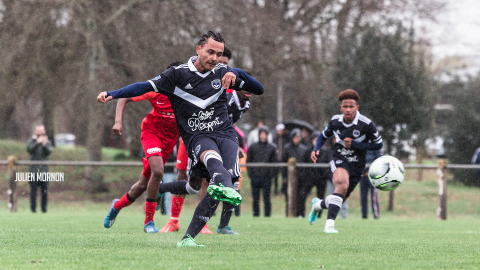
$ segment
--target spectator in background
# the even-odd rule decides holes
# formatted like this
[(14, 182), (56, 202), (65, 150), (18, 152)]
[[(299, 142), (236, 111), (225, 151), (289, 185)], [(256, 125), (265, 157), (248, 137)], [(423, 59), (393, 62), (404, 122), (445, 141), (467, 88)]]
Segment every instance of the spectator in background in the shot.
[[(281, 123), (276, 125), (276, 136), (274, 137), (273, 142), (277, 147), (277, 160), (278, 162), (282, 162), (283, 154), (283, 150), (285, 146), (288, 142), (289, 141), (288, 130), (285, 129), (285, 125)], [(278, 193), (278, 169), (276, 173), (275, 173), (274, 182), (274, 194), (277, 195)]]
[[(30, 160), (35, 161), (40, 161), (47, 160), (47, 158), (51, 153), (52, 149), (52, 145), (48, 138), (44, 125), (37, 125), (31, 139), (27, 143), (27, 150), (30, 155)], [(31, 211), (35, 213), (36, 211), (36, 195), (38, 187), (42, 188), (41, 189), (41, 209), (44, 214), (47, 210), (48, 194), (48, 181), (30, 181), (31, 192), (30, 201)], [(30, 172), (34, 173), (43, 172), (48, 172), (48, 165), (30, 165)]]
[[(301, 137), (301, 133), (300, 129), (293, 129), (290, 134), (291, 140), (285, 147), (283, 151), (283, 155), (282, 162), (288, 162), (289, 159), (293, 157), (300, 162), (302, 159), (307, 148), (300, 143)], [(288, 207), (288, 200), (287, 185), (288, 173), (287, 168), (282, 168), (282, 179), (283, 177), (282, 186), (282, 192), (285, 194), (287, 205), (286, 207)], [(288, 208), (286, 213), (288, 214)]]
[(306, 128), (302, 128), (301, 131), (301, 144), (305, 146), (307, 148), (309, 148), (311, 144), (310, 136), (310, 132)]
[[(250, 131), (247, 138), (247, 148), (251, 146), (253, 144), (257, 142), (258, 142), (259, 138), (258, 136), (259, 134), (259, 129), (264, 126), (264, 122), (261, 120), (260, 119), (257, 123), (257, 124), (256, 128)], [(271, 134), (269, 134), (268, 137), (268, 142), (271, 143), (273, 142), (273, 138)]]
[[(472, 164), (480, 164), (480, 147), (478, 148), (477, 148), (472, 158)], [(478, 168), (477, 173), (479, 179), (480, 181), (480, 168), (479, 170)]]
[[(360, 195), (362, 214), (362, 219), (366, 219), (368, 215), (368, 194), (370, 190), (371, 195), (372, 209), (374, 219), (379, 219), (379, 210), (378, 193), (378, 189), (374, 188), (370, 181), (368, 177), (368, 169), (365, 169), (364, 173), (360, 180)], [(366, 164), (370, 164), (378, 158), (382, 156), (381, 150), (368, 150), (366, 156)]]
[[(265, 209), (264, 217), (269, 217), (271, 214), (271, 204), (270, 200), (271, 182), (273, 175), (276, 171), (275, 168), (263, 167), (250, 167), (248, 170), (248, 174), (251, 180), (253, 203), (253, 216), (258, 217), (260, 214), (259, 199), (260, 201), (260, 189), (263, 189), (263, 197)], [(259, 141), (248, 148), (247, 155), (247, 163), (272, 163), (277, 162), (276, 153), (276, 149), (274, 145), (268, 142), (268, 136), (269, 132), (266, 127), (261, 127), (259, 130)]]
[[(316, 186), (316, 197), (323, 199), (325, 195), (327, 181), (331, 179), (332, 175), (330, 167), (325, 168), (304, 168), (299, 170), (298, 189), (297, 210), (297, 214), (302, 217), (305, 216), (305, 202), (312, 188)], [(317, 158), (317, 163), (328, 163), (331, 161), (333, 154), (333, 149), (331, 148), (332, 142), (331, 144), (332, 139), (329, 139), (320, 150), (320, 154)], [(305, 152), (304, 156), (300, 162), (305, 163), (313, 163), (311, 156), (311, 152), (313, 151), (317, 138), (322, 133), (318, 132), (314, 132), (311, 137), (310, 145)], [(318, 215), (320, 217), (322, 212), (320, 211)]]

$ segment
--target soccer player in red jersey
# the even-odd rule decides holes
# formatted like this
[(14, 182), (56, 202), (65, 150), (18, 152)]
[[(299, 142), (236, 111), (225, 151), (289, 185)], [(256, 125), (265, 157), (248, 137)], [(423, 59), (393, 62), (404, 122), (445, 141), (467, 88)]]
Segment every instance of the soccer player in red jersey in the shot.
[[(153, 92), (149, 92), (141, 96), (121, 99), (117, 103), (115, 124), (113, 128), (115, 134), (120, 135), (122, 131), (122, 119), (123, 111), (127, 103), (149, 100), (153, 108), (151, 112), (143, 119), (141, 126), (141, 140), (146, 156), (143, 160), (144, 167), (139, 179), (131, 188), (128, 192), (119, 199), (114, 200), (110, 211), (104, 221), (104, 226), (109, 229), (113, 224), (118, 213), (121, 209), (130, 205), (147, 190), (147, 198), (145, 204), (145, 214), (144, 231), (147, 233), (155, 233), (159, 231), (155, 226), (153, 219), (160, 198), (157, 196), (160, 183), (163, 177), (164, 169), (164, 164), (175, 146), (179, 136), (179, 132), (175, 122), (175, 117), (169, 99), (164, 95)], [(181, 65), (183, 62), (174, 62), (168, 67)]]

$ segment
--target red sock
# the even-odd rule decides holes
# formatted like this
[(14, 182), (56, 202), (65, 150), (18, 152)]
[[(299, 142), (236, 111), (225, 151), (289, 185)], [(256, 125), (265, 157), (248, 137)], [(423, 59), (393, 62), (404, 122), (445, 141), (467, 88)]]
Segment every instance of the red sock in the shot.
[(149, 221), (153, 221), (153, 219), (156, 209), (157, 202), (152, 202), (146, 201), (145, 204), (145, 223), (146, 225)]
[(130, 205), (135, 201), (126, 193), (121, 198), (121, 199), (114, 204), (114, 208), (117, 210), (121, 210), (121, 209)]
[(171, 216), (171, 219), (176, 220), (178, 223), (178, 219), (182, 209), (185, 199), (180, 197), (172, 196)]

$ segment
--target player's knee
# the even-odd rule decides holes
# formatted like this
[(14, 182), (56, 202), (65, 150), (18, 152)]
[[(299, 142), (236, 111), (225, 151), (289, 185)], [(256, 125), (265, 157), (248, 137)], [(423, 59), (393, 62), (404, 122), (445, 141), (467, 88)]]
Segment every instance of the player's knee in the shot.
[(164, 171), (163, 167), (160, 167), (156, 168), (151, 168), (152, 177), (153, 179), (157, 179), (161, 180), (163, 178), (164, 172)]

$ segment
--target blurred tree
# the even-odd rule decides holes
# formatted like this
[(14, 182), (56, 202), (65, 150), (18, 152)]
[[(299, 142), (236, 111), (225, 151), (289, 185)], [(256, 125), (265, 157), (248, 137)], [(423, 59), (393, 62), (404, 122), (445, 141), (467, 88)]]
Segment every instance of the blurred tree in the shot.
[(336, 66), (333, 72), (336, 85), (341, 89), (352, 88), (359, 92), (362, 99), (360, 103), (360, 111), (373, 119), (377, 126), (382, 128), (382, 136), (387, 145), (388, 152), (393, 153), (394, 148), (400, 155), (403, 148), (399, 143), (408, 138), (401, 137), (402, 134), (419, 134), (429, 129), (432, 117), (432, 103), (429, 93), (430, 76), (425, 67), (422, 53), (415, 50), (415, 44), (412, 30), (404, 28), (401, 23), (378, 26), (368, 26), (360, 33), (355, 33), (342, 38), (336, 52)]
[[(478, 106), (478, 96), (480, 85), (480, 74), (475, 77), (471, 78), (466, 82), (461, 82), (458, 78), (446, 84), (442, 87), (444, 95), (454, 107), (453, 111), (448, 112), (449, 115), (447, 123), (448, 127), (444, 144), (446, 151), (446, 155), (450, 163), (461, 164), (470, 164), (474, 152), (480, 145), (480, 137), (477, 135), (480, 131), (480, 106)], [(454, 175), (454, 179), (467, 185), (480, 187), (480, 182), (475, 170), (450, 170)]]

